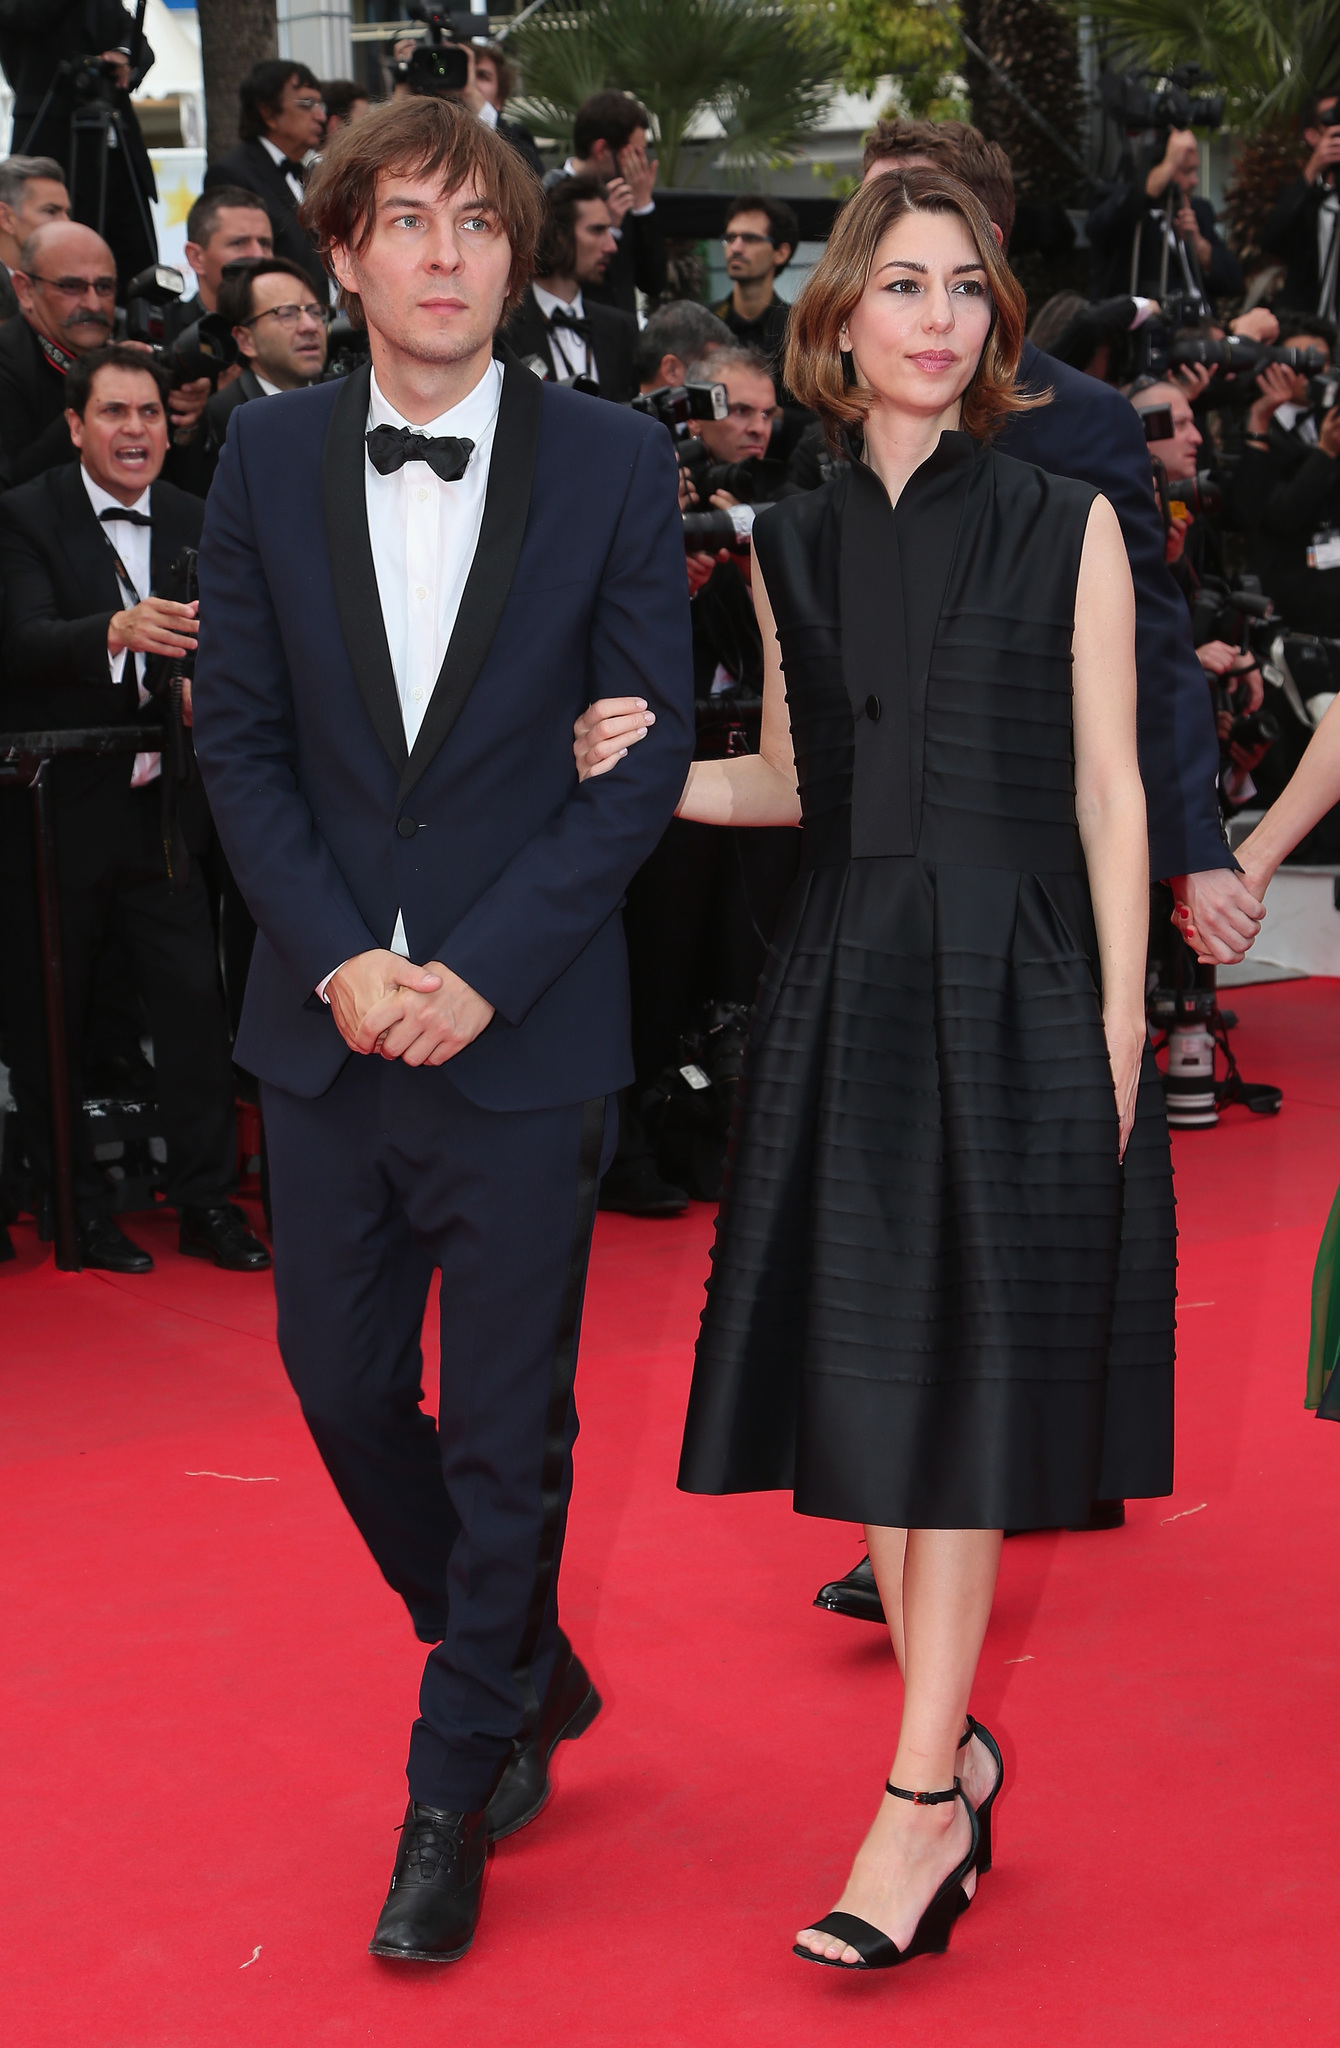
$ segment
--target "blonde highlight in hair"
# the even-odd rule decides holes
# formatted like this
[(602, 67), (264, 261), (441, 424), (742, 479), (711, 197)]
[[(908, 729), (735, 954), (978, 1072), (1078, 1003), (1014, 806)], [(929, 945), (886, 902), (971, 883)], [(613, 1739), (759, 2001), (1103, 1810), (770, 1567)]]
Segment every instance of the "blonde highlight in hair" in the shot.
[(1049, 402), (1052, 393), (1022, 393), (1014, 388), (1025, 332), (1026, 298), (998, 243), (985, 208), (966, 185), (936, 169), (875, 176), (846, 202), (826, 247), (794, 303), (789, 324), (784, 377), (798, 401), (818, 412), (830, 443), (836, 447), (843, 429), (863, 424), (876, 396), (855, 381), (850, 355), (841, 349), (840, 332), (866, 291), (878, 248), (886, 232), (913, 213), (953, 213), (962, 219), (983, 266), (994, 311), (991, 327), (972, 379), (962, 397), (962, 429), (979, 441), (988, 441), (1010, 417)]

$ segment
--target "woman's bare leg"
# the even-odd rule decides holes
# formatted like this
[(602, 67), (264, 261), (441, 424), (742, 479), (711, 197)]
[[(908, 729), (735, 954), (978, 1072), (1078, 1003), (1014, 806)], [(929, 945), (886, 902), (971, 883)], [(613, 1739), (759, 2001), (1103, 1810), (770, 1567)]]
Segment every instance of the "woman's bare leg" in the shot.
[[(906, 1532), (868, 1528), (870, 1553), (886, 1614), (901, 1612), (905, 1687), (901, 1728), (890, 1780), (908, 1790), (945, 1790), (959, 1773), (957, 1746), (991, 1609), (1000, 1557), (1001, 1531), (915, 1530)], [(925, 1807), (884, 1796), (837, 1906), (879, 1928), (905, 1949), (932, 1895), (969, 1848), (970, 1824), (960, 1801)], [(839, 1940), (808, 1928), (798, 1936), (799, 1943), (828, 1958), (855, 1964), (860, 1957)]]
[[(901, 1673), (906, 1673), (906, 1662), (903, 1616), (903, 1577), (908, 1531), (868, 1526), (865, 1531), (868, 1548), (880, 1591), (895, 1656)], [(988, 1797), (996, 1782), (996, 1763), (984, 1745), (975, 1737), (958, 1752), (957, 1772), (970, 1803), (976, 1808)]]

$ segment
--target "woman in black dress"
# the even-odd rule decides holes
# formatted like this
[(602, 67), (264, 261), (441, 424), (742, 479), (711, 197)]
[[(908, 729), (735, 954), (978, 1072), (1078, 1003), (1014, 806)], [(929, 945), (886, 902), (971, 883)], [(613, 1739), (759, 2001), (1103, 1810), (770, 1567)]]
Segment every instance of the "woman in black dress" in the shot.
[[(786, 381), (858, 458), (832, 481), (757, 518), (754, 589), (768, 662), (760, 756), (694, 764), (679, 815), (722, 824), (803, 824), (804, 868), (762, 981), (697, 1358), (679, 1483), (699, 1493), (792, 1487), (798, 1511), (862, 1522), (906, 1683), (893, 1775), (835, 1912), (799, 1934), (796, 1954), (843, 1968), (886, 1967), (944, 1945), (988, 1861), (1000, 1752), (966, 1711), (995, 1586), (1003, 1528), (1082, 1522), (1093, 1499), (1170, 1491), (1174, 1242), (1167, 1132), (1143, 1021), (1148, 877), (1144, 802), (1135, 753), (1134, 594), (1116, 515), (1094, 491), (991, 452), (992, 428), (1028, 400), (1014, 393), (1024, 305), (981, 204), (958, 182), (929, 170), (876, 180), (851, 199), (793, 312)], [(577, 727), (580, 772), (608, 771), (647, 725), (632, 699), (596, 704)]]

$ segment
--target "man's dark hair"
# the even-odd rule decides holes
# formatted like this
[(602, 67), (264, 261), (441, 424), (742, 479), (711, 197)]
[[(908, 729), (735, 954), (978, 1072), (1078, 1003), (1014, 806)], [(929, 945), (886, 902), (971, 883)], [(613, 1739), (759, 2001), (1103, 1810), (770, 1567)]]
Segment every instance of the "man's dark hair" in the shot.
[(242, 141), (259, 140), (266, 132), (267, 125), (262, 109), (273, 111), (278, 107), (286, 85), (291, 82), (321, 91), (320, 82), (308, 66), (293, 60), (278, 58), (257, 63), (240, 83), (238, 133)]
[(604, 188), (598, 177), (582, 176), (562, 179), (545, 193), (546, 209), (534, 260), (535, 275), (542, 280), (555, 275), (570, 277), (575, 274), (577, 209), (581, 203), (591, 201), (605, 202)]
[(89, 351), (76, 359), (66, 376), (64, 397), (67, 409), (74, 411), (80, 418), (84, 417), (95, 377), (101, 369), (114, 367), (152, 377), (165, 407), (171, 382), (167, 369), (153, 356), (141, 348), (121, 343), (113, 343)]
[(494, 41), (481, 45), (476, 42), (475, 49), (476, 57), (487, 56), (494, 64), (498, 82), (498, 94), (497, 111), (501, 115), (508, 99), (512, 97), (517, 88), (518, 76), (515, 65), (508, 59), (502, 46)]
[(868, 137), (863, 156), (863, 178), (874, 164), (894, 164), (914, 158), (965, 183), (982, 203), (993, 223), (1001, 229), (1004, 247), (1008, 249), (1015, 217), (1014, 185), (1009, 157), (999, 143), (989, 142), (975, 126), (953, 120), (901, 119), (880, 121)]
[[(728, 231), (732, 221), (745, 212), (761, 212), (767, 218), (769, 239), (775, 247), (786, 245), (788, 262), (794, 254), (800, 238), (799, 221), (793, 209), (784, 201), (767, 194), (742, 193), (732, 198), (726, 212), (723, 228)], [(778, 270), (785, 268), (785, 263), (779, 263)]]
[[(1315, 91), (1307, 98), (1299, 117), (1300, 132), (1317, 127), (1321, 109), (1324, 103), (1340, 100), (1340, 87), (1330, 86)], [(1340, 106), (1335, 111), (1340, 112)]]
[(206, 247), (216, 228), (219, 214), (224, 210), (244, 209), (269, 214), (265, 202), (256, 194), (238, 186), (216, 186), (202, 194), (192, 206), (186, 220), (186, 239), (200, 247)]
[[(494, 210), (513, 253), (504, 317), (519, 303), (529, 278), (544, 212), (544, 197), (537, 179), (513, 146), (460, 105), (430, 96), (416, 96), (373, 109), (365, 118), (338, 133), (309, 177), (301, 216), (325, 259), (334, 243), (361, 253), (372, 239), (377, 181), (382, 172), (439, 178), (445, 191), (456, 191), (470, 178), (478, 195)], [(364, 324), (358, 294), (342, 291), (341, 298), (355, 324)]]
[(650, 118), (646, 108), (629, 94), (616, 90), (604, 90), (589, 97), (578, 109), (573, 125), (573, 155), (578, 161), (591, 157), (597, 141), (604, 140), (615, 155), (623, 149), (638, 128), (650, 129)]
[(231, 326), (244, 324), (254, 316), (254, 285), (259, 278), (273, 274), (288, 275), (303, 286), (304, 299), (313, 294), (313, 283), (310, 273), (288, 258), (272, 256), (240, 260), (223, 267), (218, 298), (218, 312)]
[(673, 355), (686, 365), (713, 348), (732, 345), (733, 336), (727, 325), (707, 308), (696, 301), (682, 300), (661, 307), (649, 318), (635, 345), (635, 366), (640, 382), (644, 383), (656, 376), (665, 354)]
[(371, 102), (372, 95), (363, 83), (347, 79), (321, 81), (319, 88), (328, 114), (347, 121), (353, 104), (359, 100)]
[(1280, 326), (1278, 345), (1287, 345), (1297, 338), (1315, 337), (1325, 341), (1333, 355), (1337, 344), (1337, 323), (1329, 317), (1292, 309), (1281, 309), (1279, 314)]

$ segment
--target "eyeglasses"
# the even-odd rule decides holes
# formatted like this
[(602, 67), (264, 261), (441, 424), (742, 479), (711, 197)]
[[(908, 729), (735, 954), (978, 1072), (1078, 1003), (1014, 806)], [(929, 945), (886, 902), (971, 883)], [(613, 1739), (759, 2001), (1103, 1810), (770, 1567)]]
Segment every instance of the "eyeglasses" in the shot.
[(774, 238), (770, 236), (753, 232), (732, 231), (724, 234), (722, 238), (723, 247), (729, 248), (737, 243), (747, 247), (766, 245), (776, 246)]
[(290, 303), (267, 309), (238, 324), (248, 328), (262, 317), (273, 317), (285, 328), (295, 328), (302, 318), (312, 319), (324, 325), (331, 317), (330, 310), (312, 301), (301, 305)]
[(290, 103), (294, 108), (307, 112), (311, 112), (320, 109), (324, 111), (324, 100), (318, 96), (295, 96)]
[(50, 280), (28, 272), (30, 283), (41, 284), (62, 296), (70, 298), (80, 297), (91, 291), (101, 298), (115, 299), (116, 276), (105, 276), (92, 279), (70, 276)]

